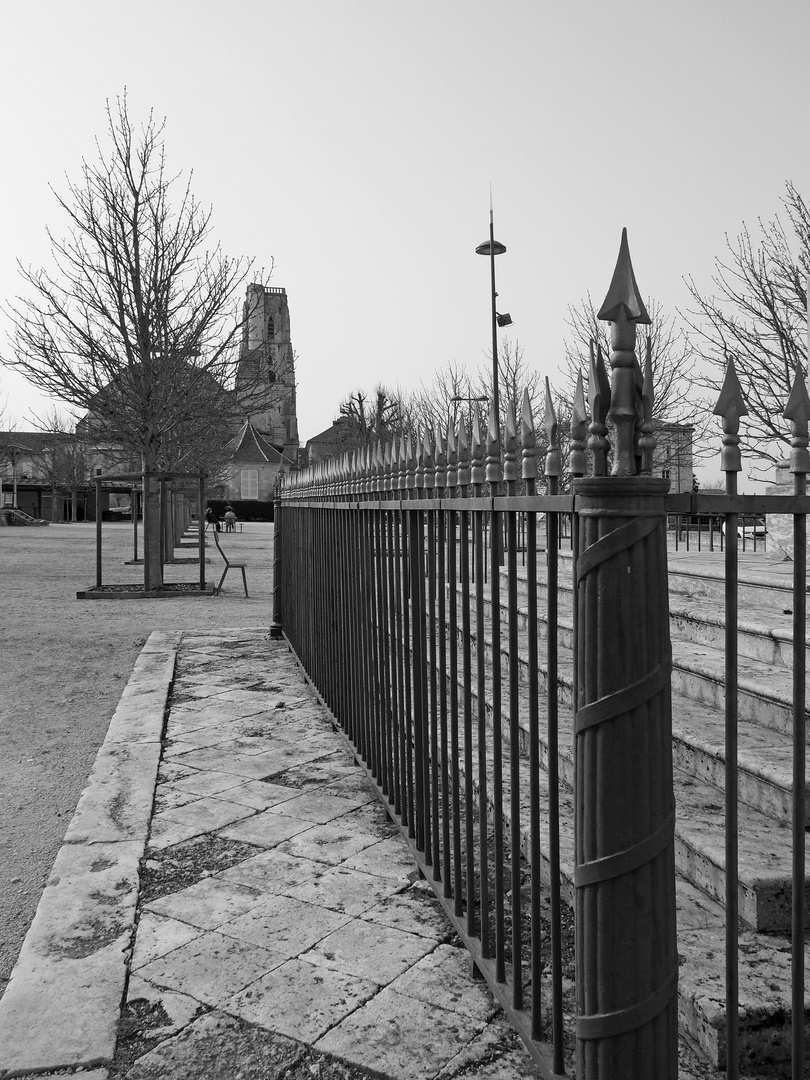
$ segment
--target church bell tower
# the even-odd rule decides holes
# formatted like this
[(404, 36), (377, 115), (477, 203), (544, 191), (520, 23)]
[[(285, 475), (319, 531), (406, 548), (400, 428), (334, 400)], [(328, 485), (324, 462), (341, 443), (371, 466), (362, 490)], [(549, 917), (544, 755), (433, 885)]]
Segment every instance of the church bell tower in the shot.
[(236, 392), (243, 405), (244, 417), (279, 451), (296, 461), (299, 447), (296, 408), (294, 358), (290, 334), (290, 318), (285, 288), (272, 288), (254, 283), (247, 286), (241, 347), (236, 382)]

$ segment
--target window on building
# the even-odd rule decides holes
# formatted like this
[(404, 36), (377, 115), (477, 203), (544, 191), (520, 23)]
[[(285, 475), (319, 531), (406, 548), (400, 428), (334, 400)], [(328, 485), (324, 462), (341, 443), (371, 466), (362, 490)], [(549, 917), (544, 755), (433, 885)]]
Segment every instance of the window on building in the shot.
[(274, 321), (272, 317), (268, 317), (267, 324), (267, 338), (268, 342), (271, 342), (274, 336), (275, 331), (274, 326)]
[(243, 469), (241, 472), (241, 499), (258, 500), (258, 470)]

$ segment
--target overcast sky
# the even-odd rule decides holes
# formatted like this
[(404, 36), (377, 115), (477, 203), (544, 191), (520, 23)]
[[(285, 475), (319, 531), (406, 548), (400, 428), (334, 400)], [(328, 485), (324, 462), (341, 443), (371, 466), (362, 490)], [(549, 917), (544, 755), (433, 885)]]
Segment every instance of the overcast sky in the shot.
[[(589, 291), (599, 304), (610, 282), (623, 226), (627, 226), (638, 286), (672, 311), (686, 305), (685, 274), (709, 289), (714, 257), (723, 251), (724, 236), (777, 213), (787, 179), (810, 196), (810, 143), (807, 132), (810, 7), (806, 0), (429, 0), (140, 0), (126, 4), (107, 0), (2, 0), (0, 91), (5, 158), (0, 205), (0, 297), (20, 291), (16, 263), (48, 265), (47, 225), (60, 236), (65, 226), (48, 184), (62, 191), (105, 130), (104, 101), (127, 88), (132, 118), (165, 114), (168, 161), (176, 171), (194, 171), (193, 190), (213, 211), (214, 235), (226, 252), (275, 266), (272, 283), (287, 289), (297, 362), (299, 429), (302, 442), (329, 425), (347, 393), (379, 382), (414, 387), (452, 360), (474, 369), (484, 362), (489, 343), (489, 265), (473, 249), (488, 236), (490, 184), (494, 195), (496, 237), (509, 249), (497, 262), (499, 309), (513, 315), (512, 335), (532, 365), (555, 381), (563, 358), (566, 309)], [(0, 392), (20, 426), (43, 402), (18, 377), (0, 369)]]

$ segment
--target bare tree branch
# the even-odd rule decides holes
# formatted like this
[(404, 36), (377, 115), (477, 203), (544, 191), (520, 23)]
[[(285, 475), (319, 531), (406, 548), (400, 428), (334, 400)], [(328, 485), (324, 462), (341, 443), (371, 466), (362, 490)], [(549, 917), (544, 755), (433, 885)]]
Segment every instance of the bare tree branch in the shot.
[(759, 218), (754, 236), (746, 224), (734, 240), (726, 236), (726, 255), (716, 259), (711, 292), (703, 294), (691, 276), (686, 282), (694, 307), (684, 316), (711, 371), (702, 380), (715, 398), (720, 390), (729, 356), (733, 358), (749, 412), (740, 429), (741, 448), (774, 463), (787, 455), (791, 433), (781, 417), (797, 372), (806, 373), (807, 275), (810, 270), (810, 209), (793, 184), (787, 183), (782, 202), (789, 226), (777, 216), (769, 223)]

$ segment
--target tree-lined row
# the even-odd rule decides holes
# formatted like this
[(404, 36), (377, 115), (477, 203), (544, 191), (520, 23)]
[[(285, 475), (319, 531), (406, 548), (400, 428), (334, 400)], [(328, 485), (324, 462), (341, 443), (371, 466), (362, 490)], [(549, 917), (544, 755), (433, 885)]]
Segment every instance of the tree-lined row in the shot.
[[(166, 170), (162, 126), (151, 114), (138, 130), (129, 118), (125, 97), (108, 108), (107, 146), (56, 199), (69, 224), (65, 238), (52, 233), (53, 270), (20, 268), (27, 295), (5, 306), (15, 330), (2, 362), (16, 369), (39, 389), (85, 413), (106, 438), (138, 458), (145, 473), (206, 469), (244, 414), (244, 402), (284, 391), (262, 367), (262, 386), (234, 389), (244, 312), (239, 301), (247, 277), (263, 282), (250, 260), (227, 258), (210, 240), (211, 212), (199, 205), (188, 184)], [(783, 201), (787, 224), (778, 218), (727, 241), (727, 256), (717, 261), (712, 292), (705, 294), (689, 279), (693, 310), (673, 316), (654, 301), (648, 302), (656, 420), (693, 426), (695, 456), (707, 450), (706, 427), (729, 357), (735, 361), (749, 413), (740, 435), (743, 448), (759, 458), (775, 462), (789, 451), (789, 440), (780, 423), (781, 407), (797, 371), (807, 374), (807, 275), (810, 268), (810, 213), (798, 190), (789, 183)], [(491, 357), (476, 372), (439, 360), (432, 383), (407, 391), (379, 385), (372, 393), (353, 391), (340, 406), (346, 448), (455, 422), (492, 398)], [(607, 333), (589, 297), (570, 307), (562, 373), (554, 397), (564, 447), (576, 373), (585, 370), (592, 340), (608, 354)], [(501, 418), (528, 393), (536, 416), (543, 409), (538, 358), (525, 356), (518, 342), (504, 342), (498, 359)], [(145, 499), (146, 586), (160, 586), (157, 487), (150, 486)]]

